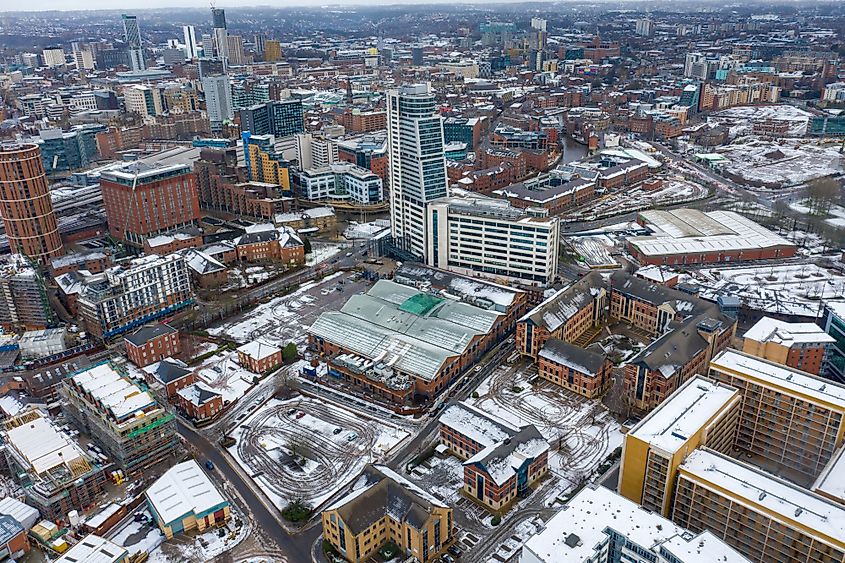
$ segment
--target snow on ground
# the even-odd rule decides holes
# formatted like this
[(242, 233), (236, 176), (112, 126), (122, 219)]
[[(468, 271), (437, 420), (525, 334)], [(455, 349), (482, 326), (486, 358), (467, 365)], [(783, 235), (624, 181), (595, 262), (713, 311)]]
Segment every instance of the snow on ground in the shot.
[(342, 250), (342, 245), (337, 244), (312, 242), (312, 252), (306, 256), (306, 266), (312, 266), (321, 263), (331, 258), (337, 254)]
[(647, 191), (640, 185), (607, 195), (594, 202), (587, 213), (582, 210), (573, 210), (563, 215), (564, 219), (575, 220), (589, 220), (601, 217), (608, 217), (658, 206), (688, 202), (704, 198), (708, 195), (707, 189), (701, 185), (676, 176), (662, 175), (655, 178), (662, 181), (661, 187), (651, 191)]
[(560, 485), (551, 496), (557, 496), (573, 488), (585, 478), (621, 444), (623, 437), (619, 425), (601, 402), (587, 399), (547, 382), (537, 379), (533, 384), (529, 382), (536, 376), (536, 367), (519, 363), (515, 366), (501, 365), (476, 389), (479, 397), (468, 399), (469, 403), (493, 415), (518, 426), (534, 424), (551, 446), (549, 458), (550, 471), (560, 479)]
[(204, 361), (196, 370), (198, 378), (210, 387), (223, 395), (224, 402), (234, 402), (241, 398), (250, 388), (255, 374), (239, 365), (236, 351), (232, 350), (214, 355)]
[[(845, 207), (837, 205), (832, 205), (828, 210), (829, 217), (825, 219), (825, 222), (836, 227), (845, 227)], [(804, 201), (790, 203), (789, 207), (797, 212), (810, 215), (812, 212), (810, 208), (807, 204), (808, 203), (805, 199)]]
[(390, 223), (388, 219), (379, 219), (371, 222), (361, 223), (351, 221), (349, 225), (345, 230), (343, 234), (346, 239), (368, 239), (381, 232), (390, 228)]
[(615, 247), (614, 241), (609, 237), (605, 235), (597, 235), (595, 236), (585, 236), (571, 237), (567, 239), (569, 243), (590, 268), (605, 268), (610, 267), (615, 268), (620, 265), (615, 261), (611, 255)]
[(328, 402), (300, 397), (283, 401), (271, 399), (245, 420), (232, 434), (237, 443), (227, 449), (235, 460), (256, 482), (278, 508), (283, 509), (293, 498), (301, 498), (315, 510), (359, 474), (367, 463), (378, 461), (410, 435), (407, 431), (383, 421), (367, 419), (353, 412)]
[[(143, 503), (140, 508), (133, 512), (131, 516), (126, 518), (106, 535), (107, 539), (127, 549), (130, 555), (140, 553), (150, 553), (160, 546), (165, 540), (164, 534), (151, 519), (148, 506)], [(143, 521), (137, 521), (132, 517), (136, 514), (142, 515)]]
[[(260, 337), (273, 344), (283, 346), (290, 341), (301, 343), (306, 339), (305, 329), (310, 326), (310, 322), (306, 322), (304, 312), (313, 308), (321, 290), (332, 287), (333, 281), (345, 274), (341, 272), (336, 272), (319, 281), (305, 283), (292, 293), (275, 298), (238, 317), (234, 320), (208, 330), (209, 334), (216, 336), (226, 336), (240, 343), (245, 343)], [(343, 302), (349, 295), (344, 292), (337, 292), (337, 296), (343, 297)], [(337, 306), (338, 310), (342, 303)]]
[(810, 112), (788, 104), (780, 105), (766, 105), (738, 106), (711, 114), (707, 119), (707, 123), (723, 125), (730, 128), (732, 137), (740, 136), (752, 133), (752, 124), (756, 121), (773, 120), (789, 122), (788, 136), (799, 137), (806, 135), (809, 119), (813, 116)]
[(730, 268), (714, 268), (702, 269), (692, 274), (693, 281), (702, 287), (701, 296), (706, 299), (715, 300), (718, 295), (725, 294), (735, 295), (746, 305), (753, 309), (772, 313), (791, 314), (815, 318), (820, 312), (819, 300), (842, 299), (845, 295), (845, 276), (835, 271), (826, 269), (813, 264), (782, 265)]
[(727, 158), (731, 161), (723, 167), (726, 172), (739, 177), (750, 183), (772, 187), (799, 186), (813, 179), (841, 172), (845, 167), (842, 156), (838, 151), (838, 145), (829, 145), (825, 146), (809, 143), (803, 140), (785, 139), (781, 143), (755, 139), (717, 148), (716, 152)]

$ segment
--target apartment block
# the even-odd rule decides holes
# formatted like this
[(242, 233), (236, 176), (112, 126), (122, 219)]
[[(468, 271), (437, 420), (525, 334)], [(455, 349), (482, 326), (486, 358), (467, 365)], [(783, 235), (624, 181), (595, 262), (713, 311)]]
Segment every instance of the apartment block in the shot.
[(705, 448), (692, 452), (680, 466), (672, 510), (672, 521), (694, 532), (702, 532), (708, 530), (754, 562), (801, 562), (816, 563), (845, 561), (845, 507), (747, 464)]
[(192, 304), (194, 299), (187, 267), (184, 258), (177, 253), (166, 256), (150, 255), (134, 259), (122, 265), (110, 268), (102, 273), (81, 277), (77, 303), (80, 317), (88, 332), (98, 338), (107, 339), (127, 332), (154, 320), (166, 317)]
[(534, 308), (518, 320), (516, 328), (516, 348), (523, 355), (536, 359), (550, 337), (573, 343), (589, 332), (596, 330), (605, 319), (609, 293), (606, 288), (606, 284), (600, 273), (592, 272), (573, 284), (560, 290)]
[(630, 430), (625, 437), (619, 474), (618, 493), (651, 511), (669, 517), (678, 468), (689, 453), (700, 446), (707, 446), (720, 451), (728, 452), (733, 444), (740, 412), (741, 397), (737, 389), (715, 382), (697, 375), (686, 382), (665, 401)]
[(824, 376), (839, 382), (845, 382), (845, 304), (836, 302), (827, 302), (825, 306), (821, 321), (821, 325), (824, 331), (834, 339), (828, 350), (828, 355), (825, 368)]
[(724, 541), (708, 531), (694, 533), (675, 524), (657, 513), (648, 510), (604, 487), (589, 485), (574, 496), (563, 509), (546, 522), (543, 529), (526, 542), (518, 559), (519, 563), (715, 563), (750, 563), (748, 559), (732, 548)]
[(811, 479), (818, 475), (830, 460), (845, 435), (845, 387), (824, 379), (729, 348), (716, 356), (710, 363), (709, 377), (738, 389), (743, 398), (735, 447), (752, 453), (781, 467), (804, 474)]
[(397, 545), (402, 553), (423, 563), (434, 562), (452, 541), (453, 521), (451, 508), (386, 466), (368, 465), (359, 478), (361, 486), (324, 510), (321, 516), (323, 537), (350, 563), (369, 561), (380, 548), (390, 540)]
[(260, 340), (254, 340), (243, 345), (237, 348), (238, 361), (239, 365), (256, 374), (262, 374), (273, 368), (280, 366), (283, 360), (282, 349), (276, 346)]
[(157, 402), (145, 385), (119, 372), (115, 366), (106, 362), (102, 362), (80, 372), (65, 380), (61, 393), (63, 398), (64, 410), (79, 428), (88, 435), (105, 451), (107, 456), (129, 475), (139, 474), (148, 468), (174, 454), (179, 444), (173, 415)]
[(248, 226), (245, 234), (234, 240), (237, 259), (242, 262), (274, 262), (289, 266), (303, 265), (305, 261), (304, 243), (297, 233), (289, 227), (275, 227), (270, 223)]
[(556, 338), (550, 338), (539, 352), (538, 359), (538, 371), (541, 378), (588, 398), (597, 398), (603, 394), (612, 383), (612, 363), (605, 355), (587, 350)]
[(743, 335), (743, 352), (816, 375), (823, 374), (828, 349), (836, 340), (815, 323), (791, 323), (764, 316)]
[(42, 275), (32, 262), (24, 256), (19, 254), (11, 254), (0, 260), (0, 325), (7, 330), (25, 329), (26, 330), (43, 329), (56, 323), (55, 315), (48, 300)]
[(170, 357), (177, 355), (181, 349), (179, 331), (166, 324), (160, 324), (143, 327), (124, 337), (124, 342), (127, 358), (138, 367), (144, 367)]
[(466, 274), (477, 274), (503, 280), (518, 280), (525, 283), (540, 285), (550, 284), (557, 275), (560, 225), (558, 218), (550, 217), (541, 209), (525, 210), (511, 206), (509, 202), (464, 192), (459, 195), (454, 191), (452, 196), (431, 201), (426, 207), (427, 239), (429, 262), (436, 267), (450, 269)]
[(111, 237), (140, 248), (146, 239), (163, 233), (196, 225), (200, 215), (196, 178), (189, 165), (177, 164), (159, 167), (151, 167), (133, 163), (124, 169), (102, 172), (100, 181)]
[(76, 442), (57, 430), (48, 419), (37, 410), (28, 410), (3, 422), (1, 431), (5, 461), (12, 475), (22, 487), (28, 503), (40, 510), (41, 516), (57, 522), (68, 523), (67, 514), (72, 510), (85, 510), (94, 506), (100, 501), (100, 494), (104, 491), (106, 479), (101, 464), (91, 459)]
[(187, 417), (195, 421), (200, 422), (211, 419), (218, 415), (223, 410), (224, 402), (222, 394), (217, 391), (212, 389), (201, 382), (196, 382), (178, 391), (175, 398), (176, 404)]
[(301, 197), (310, 201), (329, 201), (335, 204), (370, 205), (382, 202), (385, 196), (382, 179), (372, 171), (347, 162), (341, 162), (315, 168), (307, 168), (300, 171), (296, 176), (297, 191)]

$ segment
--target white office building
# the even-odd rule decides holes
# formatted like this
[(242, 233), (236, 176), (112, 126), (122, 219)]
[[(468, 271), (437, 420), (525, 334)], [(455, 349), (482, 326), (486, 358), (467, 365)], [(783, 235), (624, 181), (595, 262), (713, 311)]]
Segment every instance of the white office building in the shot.
[(296, 134), (297, 148), (297, 159), (301, 169), (319, 168), (334, 163), (338, 161), (338, 144), (337, 140), (328, 138), (321, 135), (316, 136), (309, 133)]
[(347, 202), (360, 205), (374, 204), (383, 201), (384, 195), (382, 181), (379, 176), (367, 169), (345, 162), (340, 162), (316, 168), (304, 169), (299, 174), (299, 186), (301, 196), (311, 201), (319, 201), (332, 200), (338, 202)]
[(205, 76), (202, 80), (202, 84), (205, 97), (207, 114), (213, 131), (220, 131), (224, 121), (232, 120), (234, 116), (231, 87), (228, 75), (224, 74), (219, 75)]
[(555, 277), (558, 265), (559, 218), (548, 217), (543, 209), (522, 209), (512, 206), (509, 202), (456, 190), (453, 195), (432, 202), (427, 206), (428, 247), (429, 265), (465, 274), (479, 274), (494, 278), (515, 279), (534, 284), (550, 284)]
[(435, 95), (429, 83), (402, 86), (388, 92), (388, 146), (390, 170), (391, 204), (391, 230), (394, 241), (397, 245), (427, 261), (426, 223), (425, 212), (426, 203), (448, 195), (442, 117), (436, 113)]
[(188, 60), (199, 58), (199, 48), (196, 37), (195, 28), (194, 26), (183, 26), (183, 34), (185, 49), (185, 55)]

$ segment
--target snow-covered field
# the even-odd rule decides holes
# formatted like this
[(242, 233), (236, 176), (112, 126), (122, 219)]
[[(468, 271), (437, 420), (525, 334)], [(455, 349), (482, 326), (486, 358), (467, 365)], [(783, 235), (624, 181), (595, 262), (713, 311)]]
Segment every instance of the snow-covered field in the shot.
[[(339, 309), (353, 291), (357, 291), (359, 287), (348, 281), (349, 274), (338, 272), (328, 276), (322, 280), (304, 284), (295, 291), (287, 295), (275, 298), (238, 317), (234, 320), (208, 330), (214, 336), (226, 336), (240, 343), (244, 343), (260, 337), (268, 342), (282, 347), (291, 341), (301, 345), (306, 339), (306, 330), (322, 310), (332, 308)], [(338, 279), (347, 279), (341, 292), (334, 291), (334, 285)]]
[(321, 263), (331, 258), (341, 252), (342, 246), (338, 244), (324, 243), (312, 242), (312, 252), (306, 256), (306, 266), (312, 266)]
[(780, 187), (799, 186), (813, 179), (830, 175), (845, 170), (845, 159), (838, 151), (838, 145), (818, 145), (795, 139), (785, 140), (781, 143), (754, 139), (717, 148), (716, 152), (728, 158), (730, 162), (725, 165), (725, 171), (751, 183), (771, 187)]
[(548, 504), (553, 502), (555, 498), (576, 486), (583, 479), (589, 476), (617, 447), (621, 446), (623, 438), (619, 425), (601, 402), (587, 399), (545, 381), (529, 382), (536, 374), (536, 367), (519, 362), (515, 366), (501, 365), (477, 388), (478, 398), (471, 398), (466, 401), (482, 410), (518, 426), (534, 424), (551, 446), (549, 461), (550, 470), (560, 480), (555, 486), (546, 491)]
[(713, 300), (720, 294), (735, 295), (751, 308), (772, 313), (792, 314), (811, 317), (816, 317), (820, 310), (819, 300), (841, 299), (845, 297), (845, 277), (837, 272), (825, 269), (813, 264), (783, 265), (730, 268), (711, 268), (699, 270), (693, 274), (693, 281), (702, 287), (701, 297)]
[(382, 421), (367, 418), (331, 403), (303, 397), (283, 401), (271, 399), (243, 422), (231, 435), (237, 442), (227, 450), (237, 462), (259, 485), (277, 507), (282, 510), (293, 498), (300, 498), (315, 509), (335, 494), (360, 472), (367, 463), (377, 462), (409, 435), (407, 431)]
[(248, 370), (241, 367), (238, 363), (236, 351), (232, 350), (214, 355), (204, 361), (196, 370), (198, 378), (210, 387), (223, 395), (224, 402), (234, 402), (241, 398), (249, 389), (252, 385), (252, 381), (256, 374), (254, 374)]
[(614, 249), (614, 241), (609, 237), (605, 235), (597, 235), (595, 236), (585, 236), (569, 237), (567, 240), (574, 249), (584, 260), (587, 265), (592, 268), (615, 268), (620, 266), (612, 257), (611, 253)]
[(809, 112), (788, 104), (780, 104), (778, 105), (766, 105), (738, 106), (711, 114), (707, 119), (708, 123), (720, 124), (729, 128), (730, 137), (735, 138), (752, 133), (753, 122), (769, 120), (785, 121), (789, 123), (788, 135), (792, 137), (801, 137), (806, 135), (809, 120), (813, 115)]
[[(836, 227), (845, 227), (845, 207), (837, 205), (832, 205), (828, 210), (829, 217), (825, 219), (825, 222)], [(790, 208), (802, 214), (812, 214), (811, 210), (806, 201), (799, 202), (794, 202), (789, 205)]]

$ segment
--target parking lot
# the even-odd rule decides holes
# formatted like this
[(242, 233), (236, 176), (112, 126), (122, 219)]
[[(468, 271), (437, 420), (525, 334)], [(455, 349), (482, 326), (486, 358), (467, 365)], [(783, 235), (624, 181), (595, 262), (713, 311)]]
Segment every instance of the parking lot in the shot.
[(292, 499), (299, 498), (315, 509), (357, 475), (367, 463), (376, 462), (408, 436), (406, 431), (383, 422), (370, 419), (331, 403), (306, 397), (284, 400), (270, 399), (231, 433), (236, 442), (228, 451), (278, 508), (283, 509)]
[(240, 343), (248, 342), (260, 337), (266, 341), (282, 346), (292, 341), (301, 347), (306, 339), (306, 330), (322, 312), (340, 309), (347, 299), (352, 295), (366, 290), (370, 284), (359, 279), (355, 272), (338, 272), (318, 281), (306, 283), (295, 291), (287, 295), (274, 298), (223, 324), (209, 329), (211, 335), (228, 337)]

